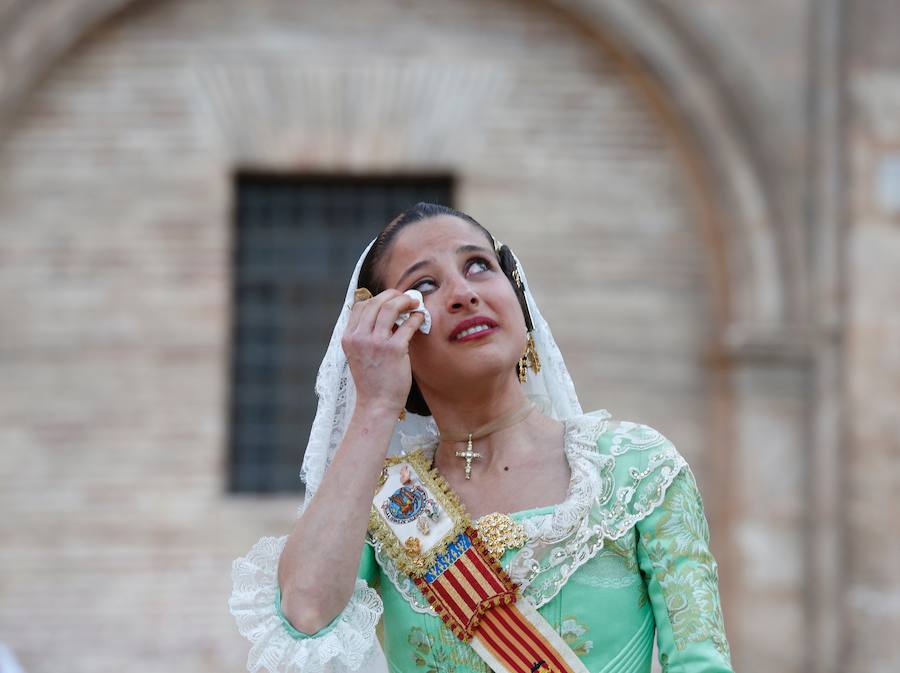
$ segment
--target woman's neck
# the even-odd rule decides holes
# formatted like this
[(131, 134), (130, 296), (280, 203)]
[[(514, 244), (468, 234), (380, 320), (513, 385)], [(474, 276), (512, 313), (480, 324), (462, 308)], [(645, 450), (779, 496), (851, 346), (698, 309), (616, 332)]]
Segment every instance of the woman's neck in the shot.
[(445, 434), (458, 436), (467, 434), (522, 406), (527, 398), (514, 375), (492, 381), (488, 378), (461, 385), (458, 390), (437, 394), (433, 391), (423, 390), (423, 394), (440, 431)]
[[(518, 410), (528, 401), (515, 375), (497, 382), (493, 387), (487, 387), (483, 381), (465, 387), (465, 392), (454, 395), (439, 396), (422, 391), (442, 437), (462, 437), (505, 416), (515, 417)], [(514, 452), (526, 449), (528, 428), (540, 422), (541, 414), (534, 412), (483, 437), (473, 440), (474, 449), (483, 455), (474, 464), (483, 469), (490, 469), (495, 463), (508, 462), (514, 458)], [(448, 469), (462, 468), (463, 462), (455, 456), (456, 451), (465, 449), (465, 441), (452, 441), (442, 438), (436, 450), (435, 464), (443, 473)]]

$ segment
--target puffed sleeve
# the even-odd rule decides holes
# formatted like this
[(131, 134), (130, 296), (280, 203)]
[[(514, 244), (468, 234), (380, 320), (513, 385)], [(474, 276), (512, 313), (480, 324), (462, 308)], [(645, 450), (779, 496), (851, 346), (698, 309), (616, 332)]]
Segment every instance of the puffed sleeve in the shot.
[(717, 564), (709, 549), (709, 530), (698, 488), (689, 467), (685, 465), (671, 483), (661, 504), (648, 516), (637, 524), (638, 534), (637, 557), (656, 619), (659, 659), (664, 673), (732, 673), (729, 648), (726, 638), (718, 588)]
[(277, 577), (278, 561), (287, 539), (286, 535), (280, 538), (264, 537), (243, 557), (233, 562), (233, 591), (228, 604), (240, 631), (252, 644), (247, 663), (248, 672), (255, 673), (261, 669), (276, 673), (344, 673), (348, 671), (366, 670), (381, 656), (376, 637), (376, 626), (383, 611), (382, 599), (372, 587), (377, 576), (377, 567), (371, 545), (364, 544), (356, 585), (348, 605), (331, 623), (316, 633), (308, 634), (296, 630), (284, 616), (280, 607), (280, 592)]

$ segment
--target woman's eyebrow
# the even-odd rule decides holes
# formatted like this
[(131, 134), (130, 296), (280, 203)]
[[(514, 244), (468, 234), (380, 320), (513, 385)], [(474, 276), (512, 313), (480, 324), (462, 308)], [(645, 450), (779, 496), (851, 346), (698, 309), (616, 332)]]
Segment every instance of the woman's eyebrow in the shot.
[(415, 263), (411, 266), (401, 275), (396, 284), (396, 285), (400, 285), (406, 277), (414, 273), (423, 267), (434, 262), (434, 258), (427, 258), (427, 259), (419, 261)]
[(481, 246), (470, 244), (460, 246), (456, 250), (457, 254), (472, 252), (481, 252), (484, 254), (490, 255), (493, 253), (486, 248)]

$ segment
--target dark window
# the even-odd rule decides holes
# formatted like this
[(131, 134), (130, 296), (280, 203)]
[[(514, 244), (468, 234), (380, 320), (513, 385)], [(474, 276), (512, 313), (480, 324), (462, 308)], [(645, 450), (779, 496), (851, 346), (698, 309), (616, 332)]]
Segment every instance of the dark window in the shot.
[(232, 348), (230, 412), (230, 490), (241, 492), (300, 491), (299, 469), (316, 409), (315, 378), (342, 303), (349, 277), (363, 248), (392, 217), (420, 200), (452, 205), (452, 180), (446, 177), (294, 177), (239, 174), (236, 179)]

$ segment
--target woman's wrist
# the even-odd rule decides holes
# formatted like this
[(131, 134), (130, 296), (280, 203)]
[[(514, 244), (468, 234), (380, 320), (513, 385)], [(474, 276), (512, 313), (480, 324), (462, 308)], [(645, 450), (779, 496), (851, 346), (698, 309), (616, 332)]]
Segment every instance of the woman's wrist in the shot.
[(352, 461), (355, 470), (371, 467), (370, 460), (375, 462), (379, 471), (389, 446), (399, 412), (387, 405), (378, 403), (368, 404), (358, 400), (337, 455)]
[(389, 403), (379, 400), (373, 400), (369, 401), (361, 400), (357, 400), (352, 419), (354, 420), (358, 419), (367, 423), (395, 423), (403, 410), (403, 405)]

